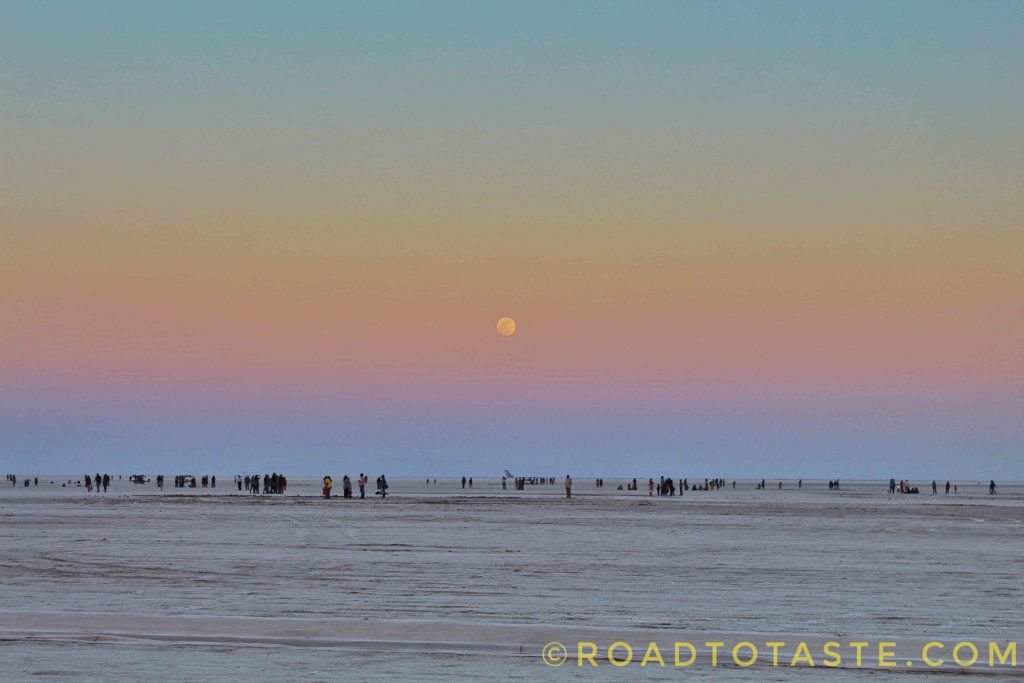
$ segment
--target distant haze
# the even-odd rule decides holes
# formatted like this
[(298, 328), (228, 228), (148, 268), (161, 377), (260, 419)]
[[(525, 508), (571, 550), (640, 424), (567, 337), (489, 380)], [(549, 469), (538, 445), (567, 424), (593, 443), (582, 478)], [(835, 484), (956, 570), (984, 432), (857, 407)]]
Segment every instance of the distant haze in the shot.
[[(5, 3), (0, 15), (0, 470), (10, 472), (283, 470), (297, 475), (346, 470), (416, 475), (499, 475), (503, 469), (551, 475), (1024, 479), (1024, 87), (1024, 3), (992, 3), (315, 3), (60, 4)], [(514, 336), (500, 337), (494, 325), (504, 315), (519, 324)]]

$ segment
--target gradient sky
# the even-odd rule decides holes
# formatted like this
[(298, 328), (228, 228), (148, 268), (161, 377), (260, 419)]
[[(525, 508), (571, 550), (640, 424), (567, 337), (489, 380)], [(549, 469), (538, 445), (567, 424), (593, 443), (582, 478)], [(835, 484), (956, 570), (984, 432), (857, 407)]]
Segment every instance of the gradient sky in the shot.
[[(5, 472), (182, 471), (388, 472), (395, 475), (500, 474), (502, 469), (551, 475), (1024, 479), (1024, 2), (522, 3), (246, 3), (1, 2), (0, 10), (0, 465)], [(501, 339), (493, 326), (505, 314), (519, 321), (516, 336)]]

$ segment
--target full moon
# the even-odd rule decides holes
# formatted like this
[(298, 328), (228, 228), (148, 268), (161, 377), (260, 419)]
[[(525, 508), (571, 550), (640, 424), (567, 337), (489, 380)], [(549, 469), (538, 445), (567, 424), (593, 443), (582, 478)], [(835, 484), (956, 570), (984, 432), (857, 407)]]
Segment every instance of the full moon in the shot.
[(511, 318), (507, 317), (503, 317), (497, 321), (497, 330), (500, 335), (504, 337), (508, 337), (514, 334), (517, 326), (515, 321)]

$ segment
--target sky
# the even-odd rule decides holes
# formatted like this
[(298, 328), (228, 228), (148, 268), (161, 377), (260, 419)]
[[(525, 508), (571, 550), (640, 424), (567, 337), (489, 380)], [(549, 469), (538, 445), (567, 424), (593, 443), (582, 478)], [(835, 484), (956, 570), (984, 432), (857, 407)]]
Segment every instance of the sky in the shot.
[[(394, 476), (536, 474), (591, 476), (1024, 479), (1024, 4), (1017, 2), (330, 2), (250, 2), (0, 2), (0, 469), (15, 473), (284, 471), (298, 476), (382, 471)], [(504, 315), (517, 320), (517, 334), (501, 338), (494, 325)]]

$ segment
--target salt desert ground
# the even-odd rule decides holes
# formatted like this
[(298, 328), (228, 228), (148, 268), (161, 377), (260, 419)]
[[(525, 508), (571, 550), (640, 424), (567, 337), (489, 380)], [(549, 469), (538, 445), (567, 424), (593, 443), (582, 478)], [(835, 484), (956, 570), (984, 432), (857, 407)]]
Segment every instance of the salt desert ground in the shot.
[[(528, 486), (524, 492), (502, 491), (498, 480), (477, 478), (471, 491), (452, 480), (394, 479), (388, 500), (322, 500), (317, 479), (293, 479), (283, 497), (238, 494), (225, 475), (217, 489), (165, 489), (129, 483), (126, 475), (105, 495), (59, 485), (70, 477), (44, 477), (38, 487), (0, 488), (0, 573), (5, 597), (0, 619), (0, 675), (5, 680), (129, 681), (172, 680), (445, 680), (595, 680), (704, 678), (720, 680), (882, 680), (926, 673), (912, 654), (924, 641), (1020, 640), (1024, 555), (1024, 486), (1003, 484), (995, 497), (982, 485), (961, 483), (956, 494), (888, 495), (882, 482), (844, 482), (842, 492), (829, 491), (823, 481), (757, 491), (749, 480), (726, 490), (660, 498), (593, 482), (577, 480), (573, 500), (564, 500), (561, 486)], [(742, 640), (822, 643), (858, 639), (899, 641), (899, 669), (881, 671), (869, 655), (861, 668), (770, 667), (766, 656), (754, 668), (711, 667), (705, 648), (690, 668), (647, 666), (547, 667), (539, 656), (544, 643)], [(976, 666), (971, 675), (1004, 678), (1020, 671)], [(951, 662), (928, 673), (959, 671)]]

